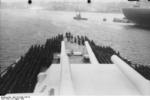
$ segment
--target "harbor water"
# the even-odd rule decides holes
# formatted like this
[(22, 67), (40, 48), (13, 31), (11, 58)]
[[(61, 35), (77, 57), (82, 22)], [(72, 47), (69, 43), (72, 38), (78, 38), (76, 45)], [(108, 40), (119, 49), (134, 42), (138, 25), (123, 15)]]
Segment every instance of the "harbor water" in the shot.
[[(80, 14), (83, 16), (89, 19), (85, 21), (81, 21), (75, 20), (73, 18), (76, 14), (75, 12), (53, 11), (44, 10), (40, 9), (0, 9), (0, 65), (3, 66), (7, 66), (14, 62), (18, 58), (26, 53), (30, 46), (34, 44), (39, 44), (44, 43), (46, 39), (58, 34), (67, 32), (71, 32), (71, 33), (76, 35), (80, 34), (81, 35), (85, 35), (94, 40), (97, 44), (102, 45), (108, 45), (115, 49), (115, 50), (119, 51), (122, 56), (127, 58), (132, 61), (139, 64), (150, 64), (150, 29), (138, 27), (133, 24), (129, 23), (118, 23), (112, 22), (113, 18), (121, 18), (125, 17), (121, 14), (103, 13), (84, 12)], [(104, 18), (108, 19), (105, 21), (103, 21), (103, 17)]]

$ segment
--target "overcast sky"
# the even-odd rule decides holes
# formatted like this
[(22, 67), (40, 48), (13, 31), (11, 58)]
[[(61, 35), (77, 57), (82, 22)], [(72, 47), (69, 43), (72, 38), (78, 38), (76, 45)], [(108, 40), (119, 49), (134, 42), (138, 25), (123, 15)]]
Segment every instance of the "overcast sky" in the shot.
[[(86, 0), (31, 0), (34, 2), (43, 1), (47, 2), (45, 1), (71, 1), (69, 2), (81, 1), (86, 2)], [(126, 0), (92, 0), (93, 2), (97, 1), (102, 2), (112, 2), (113, 1), (117, 2), (124, 1), (128, 1)], [(20, 1), (25, 2), (29, 0), (1, 0), (1, 1), (5, 2), (3, 1), (8, 2), (15, 2)]]

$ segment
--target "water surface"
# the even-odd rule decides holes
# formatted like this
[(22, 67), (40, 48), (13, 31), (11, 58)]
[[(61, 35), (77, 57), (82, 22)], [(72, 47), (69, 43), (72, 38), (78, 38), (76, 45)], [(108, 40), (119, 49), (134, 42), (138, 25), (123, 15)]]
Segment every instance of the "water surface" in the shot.
[[(33, 9), (1, 9), (0, 12), (0, 64), (3, 66), (7, 66), (12, 63), (20, 56), (25, 54), (30, 46), (33, 44), (39, 44), (45, 42), (46, 39), (51, 37), (60, 33), (64, 33), (68, 31), (72, 32), (74, 34), (86, 35), (91, 39), (93, 39), (97, 44), (104, 45), (109, 45), (119, 51), (120, 51), (121, 55), (137, 63), (145, 64), (149, 64), (150, 60), (150, 51), (149, 53), (150, 47), (150, 30), (137, 27), (131, 24), (115, 23), (111, 21), (115, 17), (121, 18), (124, 16), (121, 14), (115, 14), (93, 13), (82, 13), (82, 16), (88, 18), (88, 20), (86, 21), (78, 21), (73, 19), (74, 15), (75, 17), (75, 12), (52, 11)], [(107, 18), (107, 22), (103, 22), (103, 18)]]

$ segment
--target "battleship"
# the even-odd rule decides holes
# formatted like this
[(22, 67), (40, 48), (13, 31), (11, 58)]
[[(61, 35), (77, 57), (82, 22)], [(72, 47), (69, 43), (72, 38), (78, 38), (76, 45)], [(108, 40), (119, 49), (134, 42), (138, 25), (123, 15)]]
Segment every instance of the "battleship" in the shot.
[(73, 35), (70, 31), (65, 33), (56, 35), (47, 39), (45, 43), (41, 44), (35, 44), (30, 47), (26, 53), (14, 62), (14, 63), (7, 67), (7, 69), (0, 73), (0, 95), (3, 96), (40, 96), (64, 96), (68, 95), (75, 96), (88, 95), (92, 96), (96, 95), (100, 96), (101, 95), (150, 95), (150, 67), (147, 65), (134, 64), (133, 62), (121, 56), (119, 52), (115, 51), (114, 49), (109, 46), (102, 46), (97, 44), (86, 36), (78, 35)]
[(150, 76), (150, 67), (142, 65), (134, 64), (129, 60), (122, 57), (119, 52), (117, 52), (108, 46), (100, 46), (96, 44), (93, 40), (91, 40), (86, 36), (76, 36), (71, 34), (71, 32), (64, 34), (60, 34), (47, 40), (45, 44), (41, 45), (35, 45), (31, 46), (27, 53), (23, 56), (17, 61), (9, 67), (4, 74), (1, 74), (0, 83), (1, 81), (0, 88), (0, 95), (11, 96), (38, 96), (36, 95), (45, 96), (69, 96), (69, 95), (73, 96), (90, 95), (90, 96), (97, 95), (101, 96), (102, 95), (150, 95), (150, 82), (149, 84)]
[(122, 9), (123, 13), (124, 14), (126, 18), (138, 25), (145, 26), (150, 26), (150, 0), (127, 0), (130, 1), (136, 1), (136, 4), (131, 8), (124, 8)]

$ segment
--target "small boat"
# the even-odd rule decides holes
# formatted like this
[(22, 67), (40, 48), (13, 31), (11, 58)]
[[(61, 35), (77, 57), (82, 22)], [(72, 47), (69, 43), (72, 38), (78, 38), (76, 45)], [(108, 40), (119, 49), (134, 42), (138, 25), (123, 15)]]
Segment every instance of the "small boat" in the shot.
[(80, 13), (78, 14), (74, 17), (72, 17), (76, 20), (87, 20), (87, 18), (83, 18)]

